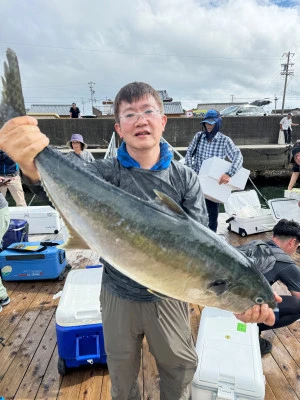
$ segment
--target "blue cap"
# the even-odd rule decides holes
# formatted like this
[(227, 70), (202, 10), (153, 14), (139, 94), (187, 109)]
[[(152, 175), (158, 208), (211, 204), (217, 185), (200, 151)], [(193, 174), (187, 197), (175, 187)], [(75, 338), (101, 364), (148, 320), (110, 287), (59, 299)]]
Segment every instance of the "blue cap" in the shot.
[(220, 115), (218, 111), (214, 110), (208, 110), (204, 116), (204, 120), (200, 122), (202, 123), (215, 124), (218, 120), (220, 117)]

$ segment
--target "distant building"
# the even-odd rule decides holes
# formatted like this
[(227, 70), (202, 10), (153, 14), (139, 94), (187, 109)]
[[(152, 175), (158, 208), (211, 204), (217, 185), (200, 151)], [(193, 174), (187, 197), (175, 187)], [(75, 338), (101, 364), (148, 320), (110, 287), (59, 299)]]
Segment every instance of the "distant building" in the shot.
[[(32, 104), (27, 113), (27, 114), (35, 117), (39, 119), (42, 118), (69, 118), (70, 116), (69, 109), (70, 111), (71, 104), (66, 105), (60, 104)], [(81, 113), (81, 117), (95, 117), (90, 106), (85, 106), (84, 109), (79, 106)]]

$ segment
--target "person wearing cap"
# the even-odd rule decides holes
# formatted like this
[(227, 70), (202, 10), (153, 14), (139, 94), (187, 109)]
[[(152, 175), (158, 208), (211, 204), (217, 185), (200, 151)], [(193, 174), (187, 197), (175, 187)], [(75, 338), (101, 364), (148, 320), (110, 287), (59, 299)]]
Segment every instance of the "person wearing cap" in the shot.
[(69, 111), (70, 113), (70, 118), (81, 118), (80, 110), (79, 109), (76, 105), (76, 103), (72, 103), (72, 105)]
[[(240, 151), (229, 137), (220, 132), (222, 120), (217, 110), (208, 110), (204, 117), (204, 119), (201, 123), (203, 129), (195, 135), (187, 150), (184, 163), (190, 167), (198, 174), (204, 160), (214, 157), (218, 157), (222, 159), (228, 158), (232, 163), (228, 171), (219, 177), (219, 184), (227, 184), (232, 176), (235, 175), (242, 166), (243, 162), (243, 157)], [(209, 218), (209, 228), (215, 232), (217, 231), (218, 222), (219, 204), (208, 199), (205, 199)]]
[(73, 161), (77, 163), (78, 161), (80, 162), (87, 163), (92, 162), (95, 160), (93, 156), (90, 152), (85, 149), (87, 149), (87, 145), (84, 141), (82, 135), (78, 134), (73, 134), (70, 140), (66, 144), (72, 151), (67, 154), (67, 157), (71, 159)]
[(292, 163), (292, 173), (289, 184), (288, 185), (288, 190), (292, 190), (298, 179), (300, 170), (300, 143), (297, 143), (292, 149), (292, 159), (291, 157), (290, 163)]
[(287, 116), (282, 118), (280, 122), (280, 130), (283, 130), (284, 134), (285, 142), (285, 144), (292, 144), (292, 126), (298, 126), (299, 124), (292, 123), (292, 113), (288, 113), (288, 115)]

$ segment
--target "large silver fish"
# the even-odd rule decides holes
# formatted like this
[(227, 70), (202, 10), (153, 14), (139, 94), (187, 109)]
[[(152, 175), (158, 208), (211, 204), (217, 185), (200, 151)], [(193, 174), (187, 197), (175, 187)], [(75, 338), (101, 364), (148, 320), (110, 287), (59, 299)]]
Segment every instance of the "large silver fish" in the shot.
[[(160, 294), (188, 302), (216, 307), (240, 313), (256, 304), (268, 303), (270, 307), (275, 308), (274, 296), (269, 284), (263, 276), (254, 266), (251, 261), (211, 231), (192, 219), (172, 200), (160, 192), (156, 192), (159, 201), (148, 202), (141, 200), (106, 182), (74, 164), (57, 151), (48, 146), (36, 158), (36, 164), (42, 178), (43, 186), (70, 229), (71, 239), (68, 245), (72, 247), (75, 240), (75, 247), (89, 247), (103, 257), (118, 270), (151, 290)], [(5, 92), (11, 90), (9, 81), (15, 74), (19, 76), (19, 71), (5, 71), (5, 91), (1, 105), (0, 115), (6, 120), (6, 109), (13, 110), (19, 115), (19, 99), (9, 95)], [(13, 63), (13, 68), (17, 70), (17, 63)], [(14, 93), (20, 96), (20, 88)]]

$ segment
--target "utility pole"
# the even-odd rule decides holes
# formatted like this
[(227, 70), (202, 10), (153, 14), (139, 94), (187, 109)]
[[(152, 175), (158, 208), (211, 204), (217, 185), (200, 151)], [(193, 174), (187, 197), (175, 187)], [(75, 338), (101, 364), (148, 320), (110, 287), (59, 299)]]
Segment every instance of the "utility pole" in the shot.
[(275, 106), (275, 116), (277, 112), (276, 106), (278, 98), (277, 99), (276, 93), (274, 98)]
[(233, 96), (233, 94), (229, 96), (231, 96), (231, 102), (233, 103), (234, 94)]
[(86, 103), (83, 98), (81, 98), (82, 108), (82, 115), (84, 115), (84, 104)]
[(89, 91), (90, 89), (91, 96), (90, 100), (92, 104), (92, 108), (93, 107), (93, 103), (97, 101), (96, 100), (93, 96), (95, 93), (95, 89), (94, 91), (93, 86), (96, 84), (93, 82), (88, 82), (89, 86)]
[(291, 67), (295, 64), (291, 63), (290, 62), (290, 57), (293, 57), (295, 53), (287, 52), (289, 53), (285, 53), (282, 55), (287, 57), (287, 63), (285, 64), (281, 64), (281, 67), (284, 69), (281, 71), (281, 75), (285, 75), (284, 93), (283, 94), (282, 108), (281, 115), (283, 115), (284, 111), (285, 97), (286, 93), (287, 79), (288, 75), (293, 75), (294, 73), (294, 71), (289, 69), (289, 67)]

